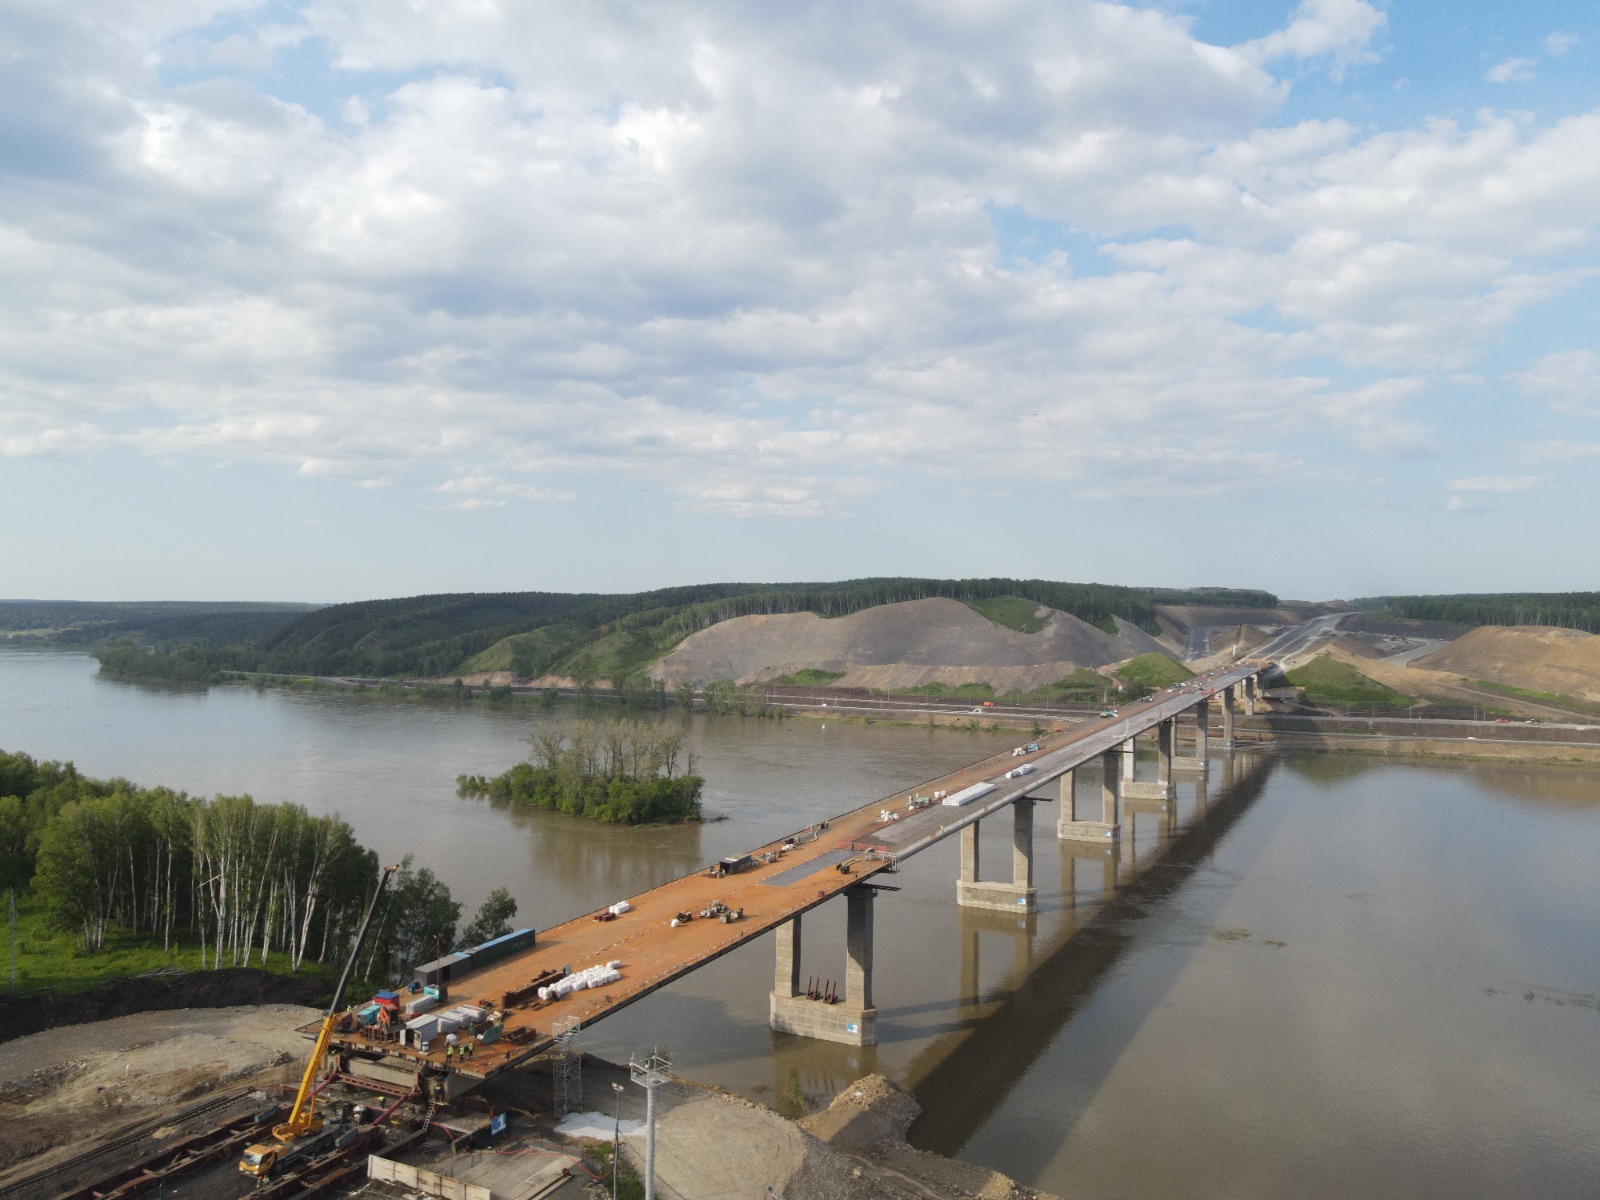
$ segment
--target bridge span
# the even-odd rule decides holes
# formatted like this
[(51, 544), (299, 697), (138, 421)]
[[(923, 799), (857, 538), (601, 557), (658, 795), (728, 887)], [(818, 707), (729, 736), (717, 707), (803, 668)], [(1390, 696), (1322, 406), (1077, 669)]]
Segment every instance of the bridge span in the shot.
[[(627, 912), (600, 910), (540, 931), (535, 946), (448, 981), (448, 1006), (465, 1003), (499, 1012), (492, 1043), (479, 1042), (471, 1058), (448, 1059), (443, 1038), (419, 1044), (399, 1025), (336, 1032), (330, 1051), (342, 1071), (383, 1084), (453, 1096), (551, 1049), (561, 1034), (593, 1024), (741, 945), (775, 931), (776, 961), (769, 1020), (775, 1030), (855, 1045), (876, 1043), (876, 1009), (872, 1000), (873, 902), (887, 872), (945, 837), (962, 837), (956, 900), (961, 906), (1028, 912), (1034, 909), (1032, 833), (1034, 808), (1040, 801), (1063, 801), (1056, 830), (1061, 841), (1113, 845), (1121, 838), (1123, 807), (1154, 805), (1174, 813), (1174, 772), (1207, 769), (1212, 705), (1221, 711), (1220, 744), (1231, 746), (1236, 701), (1254, 712), (1258, 679), (1271, 664), (1246, 660), (1104, 717), (1055, 730), (1009, 754), (996, 755), (751, 850), (749, 867), (724, 875), (714, 866), (664, 883), (628, 900)], [(826, 998), (807, 995), (799, 974), (803, 916), (842, 894), (848, 907), (843, 992)], [(980, 880), (977, 867), (980, 821), (1012, 809), (1012, 879)], [(592, 966), (613, 963), (620, 978), (543, 1000), (536, 986)], [(1098, 758), (1102, 781), (1100, 811), (1083, 820), (1073, 811), (1074, 772)], [(1135, 780), (1135, 738), (1153, 731), (1157, 740), (1157, 779)], [(1192, 711), (1196, 722), (1193, 752), (1178, 754), (1177, 718)]]

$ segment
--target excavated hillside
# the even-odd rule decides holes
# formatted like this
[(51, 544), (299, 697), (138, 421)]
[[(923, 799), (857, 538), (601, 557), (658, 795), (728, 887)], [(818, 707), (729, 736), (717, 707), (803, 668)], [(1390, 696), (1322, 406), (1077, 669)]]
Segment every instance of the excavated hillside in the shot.
[(1481, 627), (1468, 632), (1435, 653), (1414, 661), (1413, 667), (1531, 690), (1600, 701), (1600, 636), (1563, 628), (1541, 627)]
[(1154, 637), (1119, 619), (1117, 635), (1110, 635), (1070, 615), (1041, 607), (1036, 615), (1047, 620), (1039, 632), (1028, 634), (1000, 626), (961, 602), (940, 597), (880, 606), (829, 620), (810, 613), (748, 616), (725, 621), (690, 636), (651, 671), (671, 686), (720, 679), (754, 682), (784, 677), (809, 668), (843, 673), (836, 686), (887, 689), (942, 684), (987, 683), (999, 691), (1045, 687), (1083, 668), (1098, 668), (1150, 652), (1170, 654)]

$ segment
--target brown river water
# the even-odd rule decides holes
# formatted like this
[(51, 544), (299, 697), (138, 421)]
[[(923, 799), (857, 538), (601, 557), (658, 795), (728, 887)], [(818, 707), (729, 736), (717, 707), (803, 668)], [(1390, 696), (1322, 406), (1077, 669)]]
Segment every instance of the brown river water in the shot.
[[(1181, 777), (1176, 832), (1156, 813), (1139, 813), (1117, 860), (1065, 853), (1055, 838), (1056, 804), (1035, 810), (1036, 917), (957, 909), (954, 839), (907, 862), (875, 906), (880, 1045), (858, 1050), (772, 1034), (765, 1022), (773, 965), (770, 937), (736, 951), (583, 1034), (583, 1048), (609, 1058), (662, 1046), (679, 1072), (790, 1110), (797, 1089), (814, 1108), (861, 1073), (880, 1070), (915, 1092), (924, 1109), (912, 1143), (991, 1166), (1027, 1183), (1071, 1197), (1600, 1196), (1600, 775), (1595, 769), (1255, 753), (1216, 757), (1205, 784)], [(535, 722), (571, 720), (577, 709), (438, 705), (240, 688), (182, 689), (103, 681), (85, 655), (0, 651), (0, 748), (73, 761), (86, 773), (336, 810), (387, 860), (412, 852), (472, 911), (490, 888), (504, 884), (520, 902), (519, 921), (543, 927), (1016, 743), (1016, 734), (800, 720), (691, 719), (691, 743), (713, 821), (698, 827), (618, 829), (456, 798), (456, 774), (500, 771), (521, 757)], [(843, 905), (806, 917), (804, 974), (843, 978)], [(985, 824), (985, 876), (1009, 870), (1009, 819)]]

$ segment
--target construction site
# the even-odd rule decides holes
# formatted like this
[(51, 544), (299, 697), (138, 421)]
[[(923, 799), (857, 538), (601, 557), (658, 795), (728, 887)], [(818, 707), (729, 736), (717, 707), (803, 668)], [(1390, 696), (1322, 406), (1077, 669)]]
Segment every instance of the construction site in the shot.
[[(679, 1089), (675, 1113), (693, 1110), (664, 1057), (642, 1056), (625, 1069), (590, 1059), (588, 1087), (613, 1114), (609, 1140), (602, 1112), (584, 1115), (585, 1059), (576, 1043), (578, 1032), (756, 937), (778, 931), (771, 1027), (778, 1031), (863, 1046), (877, 1040), (872, 995), (872, 897), (904, 859), (956, 833), (975, 847), (978, 820), (1010, 809), (1022, 831), (1037, 801), (1070, 798), (1076, 765), (1101, 759), (1106, 819), (1115, 823), (1118, 788), (1132, 792), (1133, 738), (1148, 731), (1161, 734), (1158, 789), (1167, 794), (1179, 714), (1192, 714), (1202, 765), (1208, 709), (1218, 699), (1230, 738), (1234, 688), (1254, 688), (1253, 663), (1070, 727), (1059, 726), (1025, 743), (548, 928), (522, 928), (421, 964), (402, 985), (350, 998), (351, 975), (395, 867), (382, 871), (331, 1001), (320, 1018), (293, 1026), (312, 1045), (278, 1090), (242, 1089), (216, 1095), (160, 1122), (0, 1180), (0, 1200), (126, 1200), (150, 1192), (223, 1200), (253, 1192), (264, 1200), (301, 1200), (358, 1187), (459, 1200), (532, 1200), (604, 1185), (604, 1169), (581, 1146), (621, 1140), (624, 1095), (634, 1110), (643, 1095), (642, 1144), (631, 1157), (647, 1197), (654, 1195), (657, 1092)], [(871, 1127), (875, 1152), (912, 1155), (894, 1174), (958, 1169), (899, 1142), (916, 1104), (883, 1080), (849, 1096), (874, 1111), (823, 1124), (835, 1134)], [(801, 915), (843, 894), (850, 919), (847, 961), (838, 978), (798, 975)], [(1019, 857), (1015, 883), (979, 883), (967, 859), (958, 901), (984, 907), (1032, 904), (1031, 863)], [(731, 1116), (718, 1111), (702, 1119), (712, 1145)], [(1114, 836), (1102, 822), (1075, 822), (1068, 803), (1061, 828), (1092, 825), (1094, 836)], [(139, 1155), (138, 1144), (161, 1135), (157, 1153)], [(812, 1194), (845, 1195), (837, 1181)], [(1060, 780), (1059, 798), (1037, 789)]]

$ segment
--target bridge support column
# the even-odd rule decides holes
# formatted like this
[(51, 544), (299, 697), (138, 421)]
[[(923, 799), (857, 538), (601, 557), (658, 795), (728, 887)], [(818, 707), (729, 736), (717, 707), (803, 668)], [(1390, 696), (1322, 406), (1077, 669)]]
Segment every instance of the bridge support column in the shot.
[(1243, 679), (1243, 687), (1245, 706), (1245, 710), (1248, 715), (1255, 715), (1258, 689), (1257, 680), (1253, 674)]
[[(1170, 721), (1164, 721), (1157, 727), (1158, 739), (1158, 778), (1154, 781), (1136, 781), (1125, 769), (1121, 793), (1124, 800), (1138, 799), (1165, 802), (1171, 798), (1174, 793), (1171, 782), (1171, 738)], [(1125, 754), (1125, 765), (1133, 760)]]
[(1195, 749), (1192, 756), (1174, 756), (1174, 765), (1176, 769), (1204, 771), (1208, 770), (1208, 743), (1209, 709), (1208, 702), (1201, 702), (1192, 709), (1196, 719)]
[(1070, 841), (1069, 828), (1075, 821), (1075, 782), (1076, 768), (1067, 771), (1059, 777), (1059, 806), (1057, 832), (1058, 839)]
[(1226, 749), (1232, 749), (1234, 745), (1234, 716), (1235, 688), (1232, 684), (1222, 689), (1221, 695), (1222, 731), (1221, 746)]
[(1136, 757), (1135, 736), (1131, 735), (1121, 744), (1122, 758), (1122, 779), (1125, 784), (1133, 782), (1135, 778), (1136, 768)]
[(776, 957), (773, 997), (792, 998), (800, 994), (800, 974), (802, 931), (801, 916), (797, 915), (776, 929)]
[(1036, 911), (1036, 890), (1034, 886), (1032, 845), (1034, 799), (1023, 797), (1012, 802), (1013, 824), (1013, 878), (1011, 882), (983, 881), (979, 878), (978, 854), (979, 848), (978, 821), (963, 828), (961, 834), (961, 877), (958, 883), (957, 904), (963, 907), (1029, 913)]
[(1121, 835), (1120, 811), (1121, 765), (1122, 751), (1118, 748), (1101, 753), (1102, 781), (1102, 811), (1100, 821), (1071, 821), (1057, 827), (1060, 840), (1113, 843), (1119, 840)]
[(770, 995), (770, 1026), (774, 1031), (854, 1046), (876, 1045), (876, 1010), (872, 1002), (873, 936), (873, 899), (876, 893), (869, 885), (847, 890), (847, 928), (844, 994), (839, 1004), (810, 999), (800, 991), (800, 920), (797, 916), (777, 929), (777, 960), (774, 991)]

